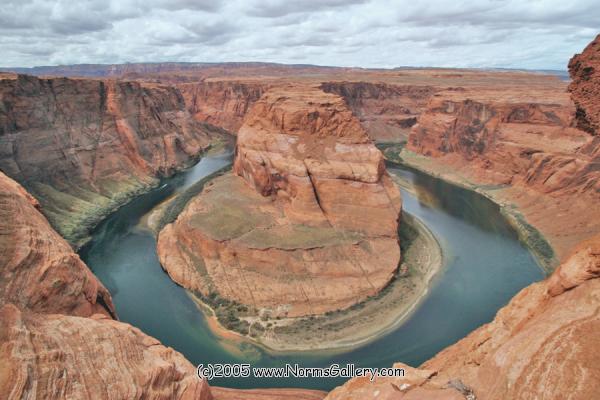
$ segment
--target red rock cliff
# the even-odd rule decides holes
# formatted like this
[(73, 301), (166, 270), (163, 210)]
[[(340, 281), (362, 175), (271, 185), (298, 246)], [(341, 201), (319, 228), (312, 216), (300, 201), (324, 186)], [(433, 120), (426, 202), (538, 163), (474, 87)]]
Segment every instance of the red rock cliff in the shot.
[(397, 142), (406, 140), (410, 132), (410, 128), (416, 123), (418, 115), (424, 110), (430, 97), (439, 89), (425, 85), (398, 85), (381, 83), (361, 82), (326, 82), (320, 86), (325, 92), (337, 94), (343, 98), (354, 113), (360, 120), (372, 139), (378, 142)]
[(235, 134), (241, 126), (244, 117), (254, 102), (268, 89), (268, 85), (259, 81), (241, 82), (224, 80), (226, 81), (206, 81), (198, 83), (190, 83), (177, 85), (183, 95), (187, 108), (194, 118), (223, 128)]
[(584, 50), (581, 54), (576, 55), (569, 61), (569, 70), (572, 80), (569, 89), (573, 99), (577, 108), (576, 121), (579, 128), (597, 136), (600, 134), (600, 36), (599, 34)]
[(65, 240), (53, 230), (39, 210), (37, 201), (18, 184), (0, 172), (0, 219), (1, 223), (0, 236), (0, 305), (12, 303), (23, 309), (41, 313), (57, 313), (84, 316), (89, 316), (96, 313), (115, 316), (110, 294), (74, 252)]
[(187, 111), (181, 94), (175, 88), (109, 80), (69, 79), (64, 78), (44, 79), (21, 75), (16, 79), (4, 79), (0, 81), (0, 169), (23, 185), (40, 201), (43, 211), (55, 228), (73, 243), (80, 243), (87, 235), (88, 228), (98, 222), (107, 212), (156, 182), (155, 177), (169, 174), (191, 163), (209, 143), (210, 138), (201, 124), (193, 120)]

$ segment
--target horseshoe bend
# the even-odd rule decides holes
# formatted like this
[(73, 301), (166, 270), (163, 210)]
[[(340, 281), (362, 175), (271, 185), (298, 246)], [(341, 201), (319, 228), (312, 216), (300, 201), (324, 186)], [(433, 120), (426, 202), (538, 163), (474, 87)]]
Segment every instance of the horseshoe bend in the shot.
[[(600, 396), (600, 168), (600, 39), (599, 35), (568, 62), (568, 77), (541, 71), (443, 68), (355, 68), (267, 63), (164, 63), (90, 64), (0, 69), (0, 398), (15, 399), (349, 399), (593, 399)], [(375, 367), (382, 375), (325, 377), (318, 374), (332, 366), (350, 371)], [(263, 374), (287, 367), (310, 371), (300, 377)], [(216, 5), (200, 12), (218, 13)]]

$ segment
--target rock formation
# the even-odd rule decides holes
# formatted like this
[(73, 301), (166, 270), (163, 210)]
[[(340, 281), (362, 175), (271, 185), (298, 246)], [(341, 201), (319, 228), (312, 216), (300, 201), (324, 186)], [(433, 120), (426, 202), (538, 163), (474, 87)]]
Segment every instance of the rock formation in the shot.
[(479, 399), (493, 400), (514, 399), (590, 399), (600, 393), (600, 315), (600, 235), (577, 247), (569, 258), (545, 281), (530, 285), (514, 297), (509, 304), (498, 312), (494, 321), (476, 330), (465, 338), (444, 350), (416, 370), (406, 367), (405, 378), (379, 378), (374, 385), (363, 379), (354, 379), (330, 393), (327, 399), (365, 399), (379, 391), (378, 399), (465, 399), (470, 394)]
[(25, 310), (42, 313), (57, 313), (84, 316), (89, 316), (97, 313), (112, 316), (114, 312), (110, 294), (74, 252), (65, 240), (53, 230), (38, 209), (40, 204), (18, 184), (0, 172), (0, 279), (0, 305), (12, 303)]
[(0, 85), (0, 169), (23, 185), (40, 201), (42, 210), (56, 229), (73, 244), (81, 244), (88, 235), (88, 230), (109, 212), (136, 194), (157, 183), (156, 177), (171, 174), (175, 171), (191, 164), (209, 144), (210, 138), (203, 125), (192, 119), (178, 90), (171, 87), (109, 80), (69, 79), (64, 78), (48, 79), (20, 75), (15, 79), (2, 79)]
[(600, 135), (600, 93), (600, 35), (598, 35), (586, 48), (582, 53), (574, 56), (569, 63), (569, 70), (572, 80), (569, 89), (576, 106), (577, 107), (576, 118), (577, 127), (581, 129), (597, 136)]
[(91, 318), (57, 315), (32, 314), (20, 311), (14, 305), (5, 305), (0, 311), (0, 356), (5, 363), (0, 371), (0, 392), (9, 399), (36, 398), (53, 399), (90, 399), (95, 398), (112, 399), (135, 398), (211, 400), (208, 384), (195, 376), (195, 369), (181, 354), (163, 346), (155, 339), (144, 334), (137, 328), (96, 315)]
[(185, 100), (187, 108), (194, 118), (223, 128), (235, 134), (241, 126), (243, 119), (247, 112), (268, 88), (266, 84), (258, 82), (251, 82), (226, 81), (206, 81), (198, 83), (187, 83), (177, 85)]
[(406, 141), (412, 127), (417, 121), (417, 117), (425, 108), (430, 97), (438, 90), (432, 86), (422, 85), (398, 85), (381, 83), (359, 82), (325, 82), (320, 87), (326, 92), (333, 93), (341, 96), (359, 119), (371, 138), (378, 142), (393, 142)]
[(401, 206), (399, 193), (385, 171), (382, 155), (373, 145), (364, 130), (339, 97), (309, 86), (285, 86), (267, 91), (247, 115), (238, 135), (234, 174), (218, 178), (190, 203), (174, 224), (168, 225), (159, 235), (158, 250), (162, 265), (176, 282), (205, 296), (215, 294), (274, 315), (294, 317), (345, 308), (376, 293), (388, 283), (397, 267), (400, 257), (397, 230)]

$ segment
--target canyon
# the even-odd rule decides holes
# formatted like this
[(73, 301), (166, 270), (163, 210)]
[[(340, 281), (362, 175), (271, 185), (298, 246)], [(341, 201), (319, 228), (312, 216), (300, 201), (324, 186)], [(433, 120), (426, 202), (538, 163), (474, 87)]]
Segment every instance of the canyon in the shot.
[[(0, 352), (10, 362), (0, 367), (0, 391), (12, 398), (102, 397), (229, 399), (324, 398), (325, 392), (280, 389), (249, 391), (211, 387), (196, 378), (194, 368), (182, 355), (117, 318), (109, 293), (68, 245), (80, 246), (100, 219), (130, 198), (158, 184), (158, 179), (192, 164), (222, 133), (213, 124), (238, 133), (234, 171), (217, 178), (189, 203), (178, 219), (160, 234), (158, 250), (163, 265), (175, 281), (208, 297), (215, 290), (228, 300), (275, 311), (275, 315), (307, 315), (345, 307), (380, 290), (388, 282), (400, 259), (397, 231), (401, 197), (386, 173), (384, 159), (371, 140), (395, 145), (384, 152), (390, 160), (400, 161), (483, 193), (520, 218), (538, 234), (538, 252), (551, 276), (525, 288), (489, 322), (418, 367), (405, 366), (406, 378), (354, 378), (326, 395), (328, 399), (538, 399), (588, 399), (600, 392), (599, 313), (600, 243), (598, 209), (600, 36), (569, 63), (572, 80), (570, 84), (551, 77), (526, 73), (455, 70), (412, 70), (370, 71), (313, 69), (294, 78), (253, 65), (247, 74), (210, 68), (210, 77), (179, 69), (129, 71), (127, 80), (96, 69), (99, 79), (47, 78), (5, 74), (0, 82), (0, 213), (1, 217)], [(224, 265), (251, 265), (255, 290), (250, 290), (244, 274), (220, 275)], [(332, 259), (330, 276), (319, 276), (318, 261), (327, 262), (335, 247), (359, 260), (360, 267), (342, 256)], [(290, 289), (307, 279), (307, 271), (322, 279), (314, 291)], [(327, 256), (314, 248), (327, 248)], [(281, 308), (283, 294), (289, 303)]]

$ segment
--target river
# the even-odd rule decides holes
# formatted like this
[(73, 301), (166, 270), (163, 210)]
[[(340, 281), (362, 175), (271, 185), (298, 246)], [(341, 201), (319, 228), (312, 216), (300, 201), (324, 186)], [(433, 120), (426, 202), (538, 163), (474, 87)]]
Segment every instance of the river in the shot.
[[(416, 366), (486, 322), (522, 288), (544, 276), (536, 261), (501, 214), (497, 205), (479, 194), (455, 186), (417, 171), (401, 167), (389, 168), (390, 173), (398, 175), (415, 186), (413, 193), (402, 190), (404, 210), (423, 221), (440, 242), (444, 253), (444, 266), (434, 281), (428, 295), (409, 319), (401, 326), (365, 345), (348, 351), (334, 352), (272, 353), (250, 343), (233, 343), (224, 341), (212, 334), (203, 315), (184, 289), (174, 284), (160, 266), (156, 252), (156, 241), (152, 233), (140, 226), (140, 219), (163, 200), (231, 162), (231, 155), (213, 155), (204, 158), (192, 168), (162, 182), (158, 188), (137, 198), (114, 213), (95, 229), (92, 240), (79, 254), (110, 292), (120, 319), (133, 325), (183, 354), (193, 363), (245, 362), (257, 366), (280, 366), (286, 363), (297, 363), (305, 367), (352, 363), (362, 367), (388, 367), (397, 361)], [(328, 390), (342, 383), (345, 379), (266, 379), (246, 378), (213, 380), (213, 385), (241, 388), (274, 387), (301, 387)]]

